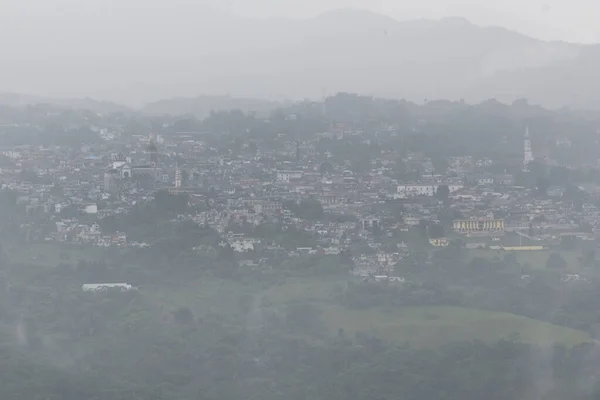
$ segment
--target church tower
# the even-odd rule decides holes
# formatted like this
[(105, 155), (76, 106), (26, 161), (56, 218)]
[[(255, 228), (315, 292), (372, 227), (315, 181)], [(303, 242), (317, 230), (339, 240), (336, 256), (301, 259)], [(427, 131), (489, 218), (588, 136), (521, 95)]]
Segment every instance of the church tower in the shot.
[(529, 126), (526, 127), (526, 128), (524, 140), (524, 165), (525, 167), (534, 160), (531, 143), (529, 131)]
[(182, 183), (182, 176), (180, 168), (177, 165), (175, 175), (175, 188), (177, 189), (181, 189)]

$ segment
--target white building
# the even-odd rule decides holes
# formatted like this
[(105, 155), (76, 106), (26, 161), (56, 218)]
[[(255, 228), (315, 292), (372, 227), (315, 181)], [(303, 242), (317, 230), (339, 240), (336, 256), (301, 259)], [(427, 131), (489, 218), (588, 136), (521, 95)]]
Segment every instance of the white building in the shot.
[(236, 240), (232, 241), (229, 243), (231, 247), (235, 252), (239, 252), (241, 253), (246, 252), (250, 252), (254, 251), (255, 247), (254, 246), (257, 242), (261, 242), (259, 240), (246, 238), (244, 239)]
[(411, 226), (415, 226), (419, 225), (420, 221), (420, 219), (416, 217), (412, 216), (406, 216), (408, 217), (404, 217), (403, 221), (406, 225)]
[(87, 214), (97, 214), (98, 212), (98, 208), (97, 204), (86, 204), (83, 208), (83, 210), (82, 211)]
[(177, 165), (175, 175), (175, 187), (176, 189), (180, 189), (182, 186), (182, 174), (180, 169)]
[(493, 176), (478, 176), (480, 177), (476, 177), (475, 180), (476, 184), (480, 186), (484, 186), (493, 185), (495, 181)]
[(85, 292), (95, 292), (106, 291), (110, 289), (118, 289), (122, 291), (129, 291), (137, 289), (130, 284), (124, 283), (103, 283), (101, 284), (86, 284), (82, 285), (82, 290)]
[(277, 174), (277, 181), (280, 182), (289, 183), (290, 181), (297, 180), (301, 179), (303, 175), (302, 171), (278, 171)]
[[(406, 198), (422, 196), (434, 196), (437, 191), (439, 187), (444, 185), (444, 183), (434, 183), (430, 184), (406, 184), (397, 186), (397, 190), (398, 198)], [(447, 184), (447, 185), (451, 194), (459, 191), (464, 188), (464, 185), (455, 183)]]
[(529, 126), (527, 126), (526, 129), (524, 140), (524, 166), (527, 167), (527, 165), (533, 161), (534, 159), (530, 137), (529, 130)]

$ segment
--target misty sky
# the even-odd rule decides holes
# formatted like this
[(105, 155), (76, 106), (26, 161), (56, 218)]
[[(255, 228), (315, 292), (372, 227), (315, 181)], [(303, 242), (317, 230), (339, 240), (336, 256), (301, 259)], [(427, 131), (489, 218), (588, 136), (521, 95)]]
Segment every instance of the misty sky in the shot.
[[(397, 19), (436, 18), (447, 16), (463, 16), (475, 23), (485, 25), (500, 25), (529, 35), (548, 40), (562, 40), (578, 42), (600, 42), (600, 26), (597, 22), (597, 17), (600, 13), (600, 3), (596, 0), (413, 0), (117, 0), (0, 0), (0, 23), (7, 24), (18, 34), (20, 30), (40, 23), (40, 34), (65, 20), (83, 16), (91, 19), (95, 13), (102, 19), (123, 11), (136, 10), (141, 19), (133, 22), (133, 26), (146, 16), (151, 19), (167, 7), (199, 8), (207, 5), (246, 16), (270, 17), (275, 16), (298, 17), (309, 17), (330, 9), (349, 6), (368, 9), (390, 15)], [(107, 28), (111, 25), (107, 18)], [(30, 35), (31, 31), (22, 30)]]
[(547, 40), (561, 40), (579, 42), (600, 42), (600, 26), (597, 22), (597, 17), (600, 13), (600, 2), (593, 0), (426, 0), (415, 1), (411, 0), (229, 0), (230, 7), (242, 14), (258, 16), (311, 16), (332, 8), (348, 6), (368, 9), (390, 15), (397, 19), (434, 18), (449, 16), (463, 16), (475, 23), (485, 25), (500, 25), (536, 37)]
[[(320, 85), (339, 90), (375, 91), (372, 76), (360, 83), (351, 75), (351, 70), (329, 74), (326, 68), (310, 72), (302, 68), (302, 60), (291, 61), (295, 54), (282, 58), (275, 49), (285, 48), (295, 34), (289, 21), (271, 21), (275, 26), (259, 21), (244, 21), (231, 16), (260, 17), (310, 18), (328, 10), (349, 7), (366, 9), (402, 20), (423, 18), (434, 19), (451, 16), (461, 16), (478, 25), (498, 25), (541, 39), (587, 43), (600, 42), (600, 26), (597, 22), (600, 6), (597, 0), (276, 0), (0, 0), (0, 71), (0, 92), (18, 92), (45, 96), (78, 97), (87, 96), (134, 104), (164, 97), (230, 93), (239, 96), (284, 98), (288, 96), (313, 97)], [(548, 63), (550, 59), (569, 57), (535, 50), (529, 53), (493, 54), (486, 61), (474, 60), (472, 75), (489, 74), (489, 65), (493, 70), (533, 58)], [(324, 65), (337, 59), (328, 52), (319, 55), (320, 38), (305, 50), (314, 56), (309, 65)], [(310, 80), (314, 86), (308, 90), (307, 85), (296, 78), (286, 79), (283, 73)], [(309, 79), (311, 75), (323, 78), (321, 84)], [(374, 71), (384, 66), (370, 66)], [(363, 85), (354, 88), (349, 82)], [(353, 59), (352, 63), (357, 69), (359, 64)], [(282, 33), (273, 38), (273, 31)], [(360, 77), (362, 71), (353, 71)]]

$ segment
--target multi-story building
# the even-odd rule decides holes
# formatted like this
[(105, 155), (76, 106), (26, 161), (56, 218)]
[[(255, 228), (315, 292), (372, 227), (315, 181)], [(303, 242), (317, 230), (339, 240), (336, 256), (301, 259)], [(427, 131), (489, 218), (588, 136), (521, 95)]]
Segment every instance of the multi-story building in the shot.
[(346, 202), (346, 198), (345, 195), (336, 193), (324, 193), (320, 196), (320, 200), (321, 204), (325, 206), (329, 205), (333, 205), (342, 204)]
[(497, 219), (477, 218), (479, 219), (457, 220), (453, 220), (453, 227), (454, 231), (462, 234), (479, 233), (501, 233), (505, 231), (504, 219)]
[(430, 244), (436, 247), (447, 247), (449, 244), (450, 243), (448, 239), (446, 238), (433, 238), (429, 240)]
[(363, 218), (360, 222), (362, 229), (368, 230), (369, 229), (379, 229), (381, 224), (379, 219), (374, 217), (368, 217), (367, 218)]

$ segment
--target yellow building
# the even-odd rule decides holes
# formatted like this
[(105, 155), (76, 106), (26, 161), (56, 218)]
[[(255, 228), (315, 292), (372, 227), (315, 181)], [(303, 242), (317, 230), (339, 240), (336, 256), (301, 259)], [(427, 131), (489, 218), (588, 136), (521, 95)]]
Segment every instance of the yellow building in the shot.
[(500, 233), (505, 231), (504, 220), (500, 219), (470, 219), (468, 220), (457, 220), (453, 221), (453, 227), (454, 231), (463, 234), (475, 233), (479, 232), (488, 233)]

